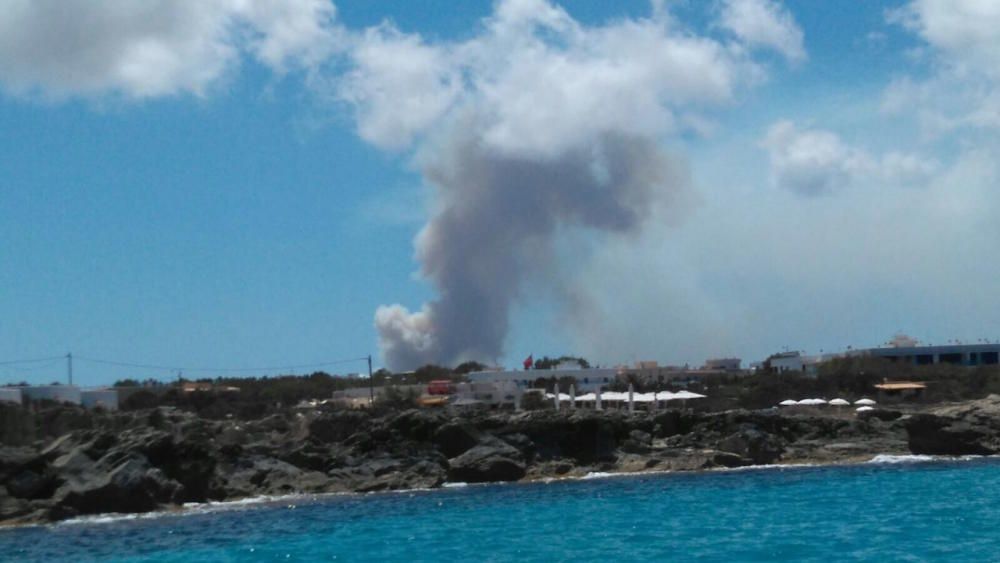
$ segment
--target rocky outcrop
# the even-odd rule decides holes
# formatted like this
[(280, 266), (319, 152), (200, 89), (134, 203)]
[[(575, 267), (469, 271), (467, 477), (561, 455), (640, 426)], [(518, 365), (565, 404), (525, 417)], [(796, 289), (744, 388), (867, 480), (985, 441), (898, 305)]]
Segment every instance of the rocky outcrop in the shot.
[(448, 476), (451, 481), (472, 483), (514, 481), (525, 477), (526, 471), (521, 452), (515, 448), (498, 439), (494, 439), (476, 446), (449, 461), (449, 467)]
[(928, 412), (907, 416), (903, 422), (907, 432), (909, 448), (914, 454), (941, 455), (990, 455), (1000, 452), (1000, 395), (991, 395), (983, 399), (939, 407)]
[[(540, 411), (449, 415), (442, 411), (412, 410), (378, 415), (362, 411), (320, 410), (279, 414), (256, 420), (209, 420), (168, 408), (132, 413), (103, 413), (87, 418), (83, 411), (15, 413), (8, 408), (1, 415), (26, 429), (23, 437), (4, 430), (0, 454), (0, 522), (46, 521), (100, 512), (143, 512), (186, 503), (266, 495), (431, 488), (458, 481), (474, 483), (584, 475), (593, 472), (664, 470), (681, 471), (778, 463), (837, 462), (866, 459), (881, 453), (986, 454), (1000, 451), (1000, 396), (983, 400), (910, 415), (879, 409), (860, 416), (827, 416), (739, 410), (711, 413), (671, 410), (631, 415), (617, 411)], [(40, 420), (54, 423), (59, 435), (37, 424)]]

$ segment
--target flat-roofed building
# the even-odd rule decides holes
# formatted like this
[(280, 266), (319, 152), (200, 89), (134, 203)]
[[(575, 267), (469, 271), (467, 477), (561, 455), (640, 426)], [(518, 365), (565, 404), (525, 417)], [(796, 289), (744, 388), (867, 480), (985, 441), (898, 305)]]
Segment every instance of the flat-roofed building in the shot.
[(119, 395), (117, 389), (91, 389), (81, 391), (81, 404), (86, 408), (93, 408), (100, 407), (109, 410), (118, 410), (119, 404)]
[(704, 369), (708, 370), (741, 371), (741, 358), (714, 358), (706, 360), (704, 367)]
[(1000, 344), (984, 343), (982, 344), (957, 344), (933, 346), (915, 346), (874, 348), (858, 351), (863, 355), (918, 365), (949, 364), (968, 366), (993, 365), (1000, 364)]
[(22, 403), (23, 397), (20, 388), (16, 387), (0, 387), (0, 402), (15, 403), (19, 404)]
[(28, 401), (37, 401), (48, 400), (62, 403), (81, 404), (81, 393), (80, 388), (72, 385), (48, 385), (44, 386), (29, 386), (20, 388), (23, 396)]
[(532, 388), (538, 379), (554, 379), (558, 380), (568, 377), (573, 378), (576, 389), (580, 392), (593, 391), (614, 382), (619, 370), (615, 368), (577, 368), (575, 369), (524, 370), (502, 370), (470, 372), (467, 377), (470, 383), (502, 383), (511, 382), (521, 389)]

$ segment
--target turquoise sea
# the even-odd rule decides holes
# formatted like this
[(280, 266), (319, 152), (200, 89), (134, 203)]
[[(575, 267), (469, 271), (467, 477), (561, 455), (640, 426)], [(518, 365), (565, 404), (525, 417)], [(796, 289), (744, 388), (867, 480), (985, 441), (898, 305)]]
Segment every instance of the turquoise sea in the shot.
[(694, 560), (709, 561), (832, 560), (925, 561), (929, 560), (980, 561), (1000, 559), (1000, 461), (993, 459), (875, 463), (851, 466), (775, 468), (693, 474), (636, 475), (543, 483), (456, 487), (442, 490), (282, 499), (265, 503), (242, 503), (200, 508), (183, 513), (130, 518), (98, 518), (49, 526), (0, 530), (0, 558), (19, 561), (90, 560), (139, 561), (607, 561)]

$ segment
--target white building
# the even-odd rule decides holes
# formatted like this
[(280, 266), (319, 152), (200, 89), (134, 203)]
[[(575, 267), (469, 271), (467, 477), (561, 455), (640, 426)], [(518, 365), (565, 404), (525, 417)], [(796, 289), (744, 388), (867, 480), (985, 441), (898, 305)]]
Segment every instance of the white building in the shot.
[(797, 351), (793, 352), (784, 352), (772, 355), (762, 363), (762, 370), (775, 373), (794, 372), (800, 372), (810, 375), (816, 375), (821, 364), (835, 359), (844, 357), (844, 354), (834, 354), (804, 355)]
[(594, 391), (615, 381), (618, 370), (613, 368), (567, 369), (560, 368), (548, 370), (514, 370), (470, 372), (467, 377), (471, 383), (512, 383), (522, 390), (533, 387), (536, 380), (553, 378), (557, 380), (567, 377), (573, 378), (576, 390), (582, 392)]
[(0, 387), (0, 402), (7, 402), (21, 404), (22, 400), (22, 394), (20, 388), (14, 387)]
[(715, 358), (706, 360), (703, 370), (704, 370), (741, 371), (741, 359), (737, 358)]
[(47, 400), (64, 403), (81, 404), (81, 392), (79, 387), (68, 385), (48, 385), (46, 386), (35, 386), (21, 387), (20, 389), (24, 398), (30, 401), (36, 401)]
[(523, 391), (515, 381), (480, 382), (458, 383), (454, 385), (456, 404), (463, 404), (480, 403), (491, 406), (514, 405), (518, 403)]
[(118, 391), (114, 389), (92, 389), (81, 391), (81, 404), (86, 408), (90, 408), (101, 407), (107, 410), (118, 410), (119, 400)]
[(768, 370), (779, 373), (797, 371), (802, 372), (804, 364), (802, 353), (796, 351), (794, 352), (784, 352), (772, 355), (765, 361), (765, 365)]

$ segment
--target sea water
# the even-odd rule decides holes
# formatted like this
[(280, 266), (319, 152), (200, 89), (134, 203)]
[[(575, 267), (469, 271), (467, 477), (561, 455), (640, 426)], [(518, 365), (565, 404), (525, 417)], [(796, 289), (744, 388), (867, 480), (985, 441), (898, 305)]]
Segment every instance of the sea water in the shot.
[(742, 561), (787, 560), (827, 561), (837, 559), (893, 561), (957, 560), (980, 561), (1000, 559), (1000, 460), (945, 460), (880, 458), (878, 463), (829, 467), (781, 467), (695, 474), (637, 475), (542, 483), (450, 487), (441, 490), (316, 497), (290, 497), (259, 503), (233, 503), (144, 517), (100, 517), (53, 525), (0, 530), (0, 559), (23, 561), (90, 560), (139, 561), (635, 561), (665, 560)]

